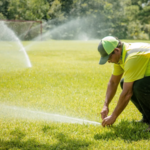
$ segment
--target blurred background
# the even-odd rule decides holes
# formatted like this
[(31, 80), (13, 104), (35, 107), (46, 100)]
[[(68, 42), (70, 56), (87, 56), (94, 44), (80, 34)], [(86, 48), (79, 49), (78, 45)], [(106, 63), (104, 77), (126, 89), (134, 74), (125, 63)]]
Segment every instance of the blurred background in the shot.
[[(64, 40), (87, 40), (100, 39), (108, 35), (116, 36), (120, 39), (128, 39), (145, 40), (149, 40), (150, 36), (150, 0), (122, 0), (124, 1), (116, 0), (78, 0), (0, 0), (0, 20), (9, 26), (21, 40), (41, 39), (41, 35), (47, 35), (42, 37), (43, 40), (51, 39)], [(1, 39), (5, 38), (0, 38)]]

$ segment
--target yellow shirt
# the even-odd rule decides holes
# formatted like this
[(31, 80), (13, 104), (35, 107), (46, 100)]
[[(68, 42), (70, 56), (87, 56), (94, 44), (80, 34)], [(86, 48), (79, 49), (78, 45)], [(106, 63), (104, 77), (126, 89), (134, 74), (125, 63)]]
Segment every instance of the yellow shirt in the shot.
[(113, 75), (119, 75), (123, 73), (124, 73), (124, 82), (133, 82), (142, 78), (145, 76), (150, 76), (150, 44), (144, 43), (132, 43), (130, 44), (124, 43), (122, 51), (122, 56), (118, 64), (114, 64), (113, 69)]

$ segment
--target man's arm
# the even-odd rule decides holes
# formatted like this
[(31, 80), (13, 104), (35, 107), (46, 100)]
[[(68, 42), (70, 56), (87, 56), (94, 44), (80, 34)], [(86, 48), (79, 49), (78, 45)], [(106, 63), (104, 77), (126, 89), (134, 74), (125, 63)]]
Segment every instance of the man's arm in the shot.
[(127, 105), (133, 93), (132, 92), (133, 83), (135, 82), (130, 82), (128, 83), (124, 83), (123, 88), (123, 90), (121, 94), (120, 95), (119, 100), (116, 107), (113, 112), (112, 115), (105, 118), (104, 119), (102, 123), (102, 124), (104, 127), (108, 125), (112, 125), (115, 121), (116, 119), (121, 113), (125, 108)]
[(101, 117), (103, 120), (106, 116), (107, 117), (109, 110), (109, 105), (115, 94), (119, 83), (122, 76), (122, 74), (117, 76), (112, 75), (109, 81), (107, 88), (105, 102), (103, 108), (101, 112)]

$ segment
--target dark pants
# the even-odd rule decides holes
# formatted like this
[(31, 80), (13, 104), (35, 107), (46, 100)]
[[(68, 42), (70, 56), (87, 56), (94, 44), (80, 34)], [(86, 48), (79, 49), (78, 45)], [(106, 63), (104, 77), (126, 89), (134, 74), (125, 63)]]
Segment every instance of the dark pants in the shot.
[[(145, 77), (141, 79), (134, 82), (133, 85), (133, 94), (131, 98), (131, 100), (138, 110), (142, 113), (143, 117), (143, 119), (148, 120), (146, 121), (150, 123), (150, 77)], [(120, 85), (123, 90), (123, 87), (124, 79), (121, 79), (120, 84)]]

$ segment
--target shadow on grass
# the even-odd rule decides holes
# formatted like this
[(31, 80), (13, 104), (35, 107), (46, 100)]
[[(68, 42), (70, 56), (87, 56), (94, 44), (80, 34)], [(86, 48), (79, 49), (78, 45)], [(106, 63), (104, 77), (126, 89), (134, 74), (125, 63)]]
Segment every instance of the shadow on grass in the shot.
[[(10, 135), (12, 137), (8, 139), (10, 140), (2, 140), (0, 137), (0, 150), (16, 149), (27, 150), (57, 150), (63, 150), (61, 149), (70, 150), (87, 149), (87, 148), (90, 144), (90, 142), (84, 140), (76, 139), (70, 137), (60, 132), (56, 132), (55, 134), (52, 134), (54, 141), (58, 140), (57, 141), (57, 142), (52, 143), (54, 144), (48, 143), (44, 144), (37, 141), (38, 137), (36, 135), (35, 139), (34, 137), (28, 138), (26, 141), (26, 136), (28, 136), (23, 131), (18, 128), (17, 128), (11, 132)], [(49, 137), (49, 139), (51, 135), (49, 133), (50, 130), (54, 130), (49, 126), (42, 128), (43, 133), (47, 134)]]
[(126, 142), (130, 142), (134, 141), (145, 140), (150, 139), (150, 133), (146, 132), (143, 131), (147, 128), (147, 125), (134, 122), (135, 121), (131, 122), (125, 121), (124, 120), (119, 123), (119, 124), (115, 126), (109, 127), (111, 131), (110, 132), (106, 132), (102, 134), (96, 134), (94, 137), (95, 140), (102, 140), (100, 139), (105, 140), (114, 140), (118, 138), (120, 138), (124, 140)]

